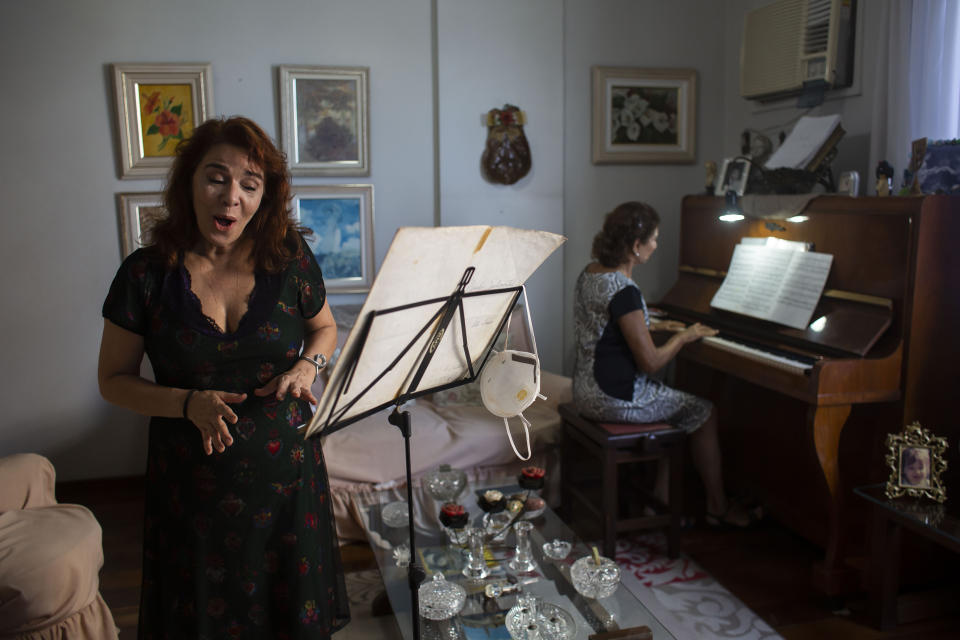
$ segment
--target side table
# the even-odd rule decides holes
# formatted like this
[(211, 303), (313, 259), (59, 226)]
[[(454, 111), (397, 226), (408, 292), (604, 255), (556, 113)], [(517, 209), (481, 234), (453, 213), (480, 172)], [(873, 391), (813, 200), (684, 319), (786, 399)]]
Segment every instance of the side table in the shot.
[(960, 514), (936, 502), (902, 498), (890, 499), (885, 496), (885, 483), (855, 488), (854, 493), (868, 502), (872, 508), (871, 557), (867, 576), (870, 607), (880, 629), (884, 631), (892, 629), (897, 625), (901, 535), (903, 529), (909, 530), (955, 553), (960, 553)]

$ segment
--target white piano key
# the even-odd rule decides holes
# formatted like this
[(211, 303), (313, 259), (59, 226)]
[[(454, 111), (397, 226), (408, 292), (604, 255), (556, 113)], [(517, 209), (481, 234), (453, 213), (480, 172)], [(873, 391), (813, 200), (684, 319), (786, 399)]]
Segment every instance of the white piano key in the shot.
[(749, 359), (756, 360), (793, 373), (803, 374), (812, 369), (812, 365), (776, 354), (771, 353), (724, 338), (717, 336), (702, 337), (703, 342), (722, 350), (739, 354)]

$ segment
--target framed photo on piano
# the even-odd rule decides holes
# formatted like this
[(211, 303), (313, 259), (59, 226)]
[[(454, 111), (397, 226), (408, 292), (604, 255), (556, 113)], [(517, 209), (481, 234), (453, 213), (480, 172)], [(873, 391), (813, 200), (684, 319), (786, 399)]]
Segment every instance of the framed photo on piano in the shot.
[(717, 195), (725, 195), (728, 191), (733, 191), (739, 196), (743, 196), (746, 189), (751, 167), (750, 160), (744, 157), (739, 157), (735, 158), (727, 158), (724, 160), (717, 178), (718, 183), (716, 191)]
[(889, 499), (905, 496), (919, 498), (929, 498), (941, 503), (946, 500), (946, 492), (940, 477), (946, 468), (945, 455), (947, 444), (945, 438), (933, 435), (929, 430), (922, 428), (917, 421), (906, 426), (902, 432), (888, 435), (886, 442), (888, 449), (886, 459), (890, 472), (885, 493)]

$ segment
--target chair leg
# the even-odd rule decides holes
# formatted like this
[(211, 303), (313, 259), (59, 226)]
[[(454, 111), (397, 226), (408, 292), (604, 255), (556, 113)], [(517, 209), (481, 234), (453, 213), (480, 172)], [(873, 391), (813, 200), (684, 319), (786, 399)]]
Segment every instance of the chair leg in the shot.
[(619, 517), (618, 472), (616, 459), (617, 449), (610, 448), (604, 450), (603, 467), (603, 528), (603, 552), (605, 557), (615, 559), (617, 524)]
[(683, 450), (677, 443), (670, 447), (670, 478), (669, 482), (670, 502), (670, 510), (671, 518), (667, 536), (668, 548), (668, 556), (672, 558), (676, 557), (678, 552), (680, 528), (682, 517), (682, 505), (683, 501), (682, 484), (683, 471), (682, 467), (683, 457)]

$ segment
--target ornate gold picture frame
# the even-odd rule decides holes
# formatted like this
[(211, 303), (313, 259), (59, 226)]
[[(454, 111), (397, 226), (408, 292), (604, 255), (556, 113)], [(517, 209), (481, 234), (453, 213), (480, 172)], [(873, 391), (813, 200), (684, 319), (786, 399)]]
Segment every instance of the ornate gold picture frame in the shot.
[(947, 446), (946, 438), (936, 436), (917, 422), (913, 422), (905, 427), (902, 432), (888, 435), (886, 442), (888, 449), (886, 458), (890, 471), (885, 493), (888, 498), (895, 498), (903, 496), (930, 498), (942, 504), (946, 499), (946, 492), (941, 480), (941, 475), (948, 466), (944, 457)]

